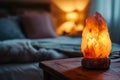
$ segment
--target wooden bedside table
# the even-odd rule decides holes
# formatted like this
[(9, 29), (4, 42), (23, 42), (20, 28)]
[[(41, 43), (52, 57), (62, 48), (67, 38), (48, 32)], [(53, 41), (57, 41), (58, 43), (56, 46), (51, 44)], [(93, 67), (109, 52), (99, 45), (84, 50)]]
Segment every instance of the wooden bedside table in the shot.
[(83, 69), (81, 66), (81, 59), (83, 58), (70, 58), (68, 59), (53, 60), (49, 61), (44, 61), (40, 63), (40, 67), (44, 70), (44, 80), (120, 80), (120, 63), (118, 62), (119, 63), (115, 62), (111, 62), (110, 68), (107, 70), (91, 70)]

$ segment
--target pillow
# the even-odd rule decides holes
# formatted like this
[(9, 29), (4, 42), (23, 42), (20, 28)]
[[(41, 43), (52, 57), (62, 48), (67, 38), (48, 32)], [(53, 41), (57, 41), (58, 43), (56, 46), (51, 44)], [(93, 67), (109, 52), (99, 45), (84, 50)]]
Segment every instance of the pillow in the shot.
[(0, 40), (14, 39), (20, 39), (25, 38), (24, 34), (22, 32), (18, 23), (15, 19), (12, 19), (7, 17), (5, 18), (0, 18)]
[(55, 33), (53, 24), (50, 14), (48, 13), (42, 12), (44, 13), (32, 12), (27, 12), (29, 13), (24, 13), (21, 18), (22, 22), (24, 27), (23, 28), (25, 33), (28, 38), (52, 38), (57, 37), (56, 33)]

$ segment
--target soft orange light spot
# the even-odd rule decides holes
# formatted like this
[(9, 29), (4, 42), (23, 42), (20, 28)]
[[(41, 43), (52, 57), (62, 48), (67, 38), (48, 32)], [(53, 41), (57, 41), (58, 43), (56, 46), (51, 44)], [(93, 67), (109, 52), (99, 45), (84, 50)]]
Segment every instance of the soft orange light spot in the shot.
[(75, 28), (76, 31), (83, 31), (84, 27), (84, 25), (82, 24), (78, 24)]
[(57, 33), (60, 35), (64, 34), (63, 33), (63, 32), (66, 33), (70, 33), (72, 29), (76, 26), (74, 22), (69, 21), (64, 23), (57, 29)]
[(88, 19), (87, 17), (86, 24), (86, 25), (83, 31), (82, 36), (82, 40), (81, 49), (83, 54), (85, 58), (104, 58), (109, 56), (111, 49), (111, 45), (112, 45), (109, 35), (106, 21), (105, 20), (99, 13), (95, 13), (94, 15), (89, 17)]
[(71, 12), (77, 10), (78, 11), (82, 11), (86, 8), (90, 1), (91, 0), (52, 0), (54, 3), (55, 4), (62, 10), (66, 12)]
[(75, 4), (76, 2), (76, 5), (75, 6), (78, 11), (82, 11), (85, 10), (85, 9), (88, 5), (90, 1), (91, 0), (76, 0)]
[(54, 3), (55, 4), (62, 10), (66, 12), (71, 12), (75, 10), (75, 5), (74, 7), (75, 3), (74, 5), (74, 0), (52, 0)]
[(67, 20), (76, 21), (79, 19), (79, 13), (75, 12), (70, 12), (66, 14), (66, 18)]

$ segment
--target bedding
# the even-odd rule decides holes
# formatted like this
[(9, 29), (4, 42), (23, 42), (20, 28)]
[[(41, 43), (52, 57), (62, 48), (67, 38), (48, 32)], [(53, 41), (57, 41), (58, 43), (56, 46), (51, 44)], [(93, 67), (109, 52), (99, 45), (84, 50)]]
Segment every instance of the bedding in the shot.
[(63, 37), (57, 37), (59, 38), (39, 39), (27, 39), (21, 40), (17, 39), (15, 40), (11, 40), (1, 41), (0, 44), (1, 45), (0, 48), (0, 63), (22, 63), (31, 62), (35, 62), (43, 60), (57, 59), (62, 58), (67, 58), (68, 56), (71, 57), (78, 56), (82, 55), (80, 53), (79, 47), (81, 39), (79, 38)]
[[(26, 39), (18, 40), (20, 39), (11, 40), (1, 41), (0, 44), (0, 79), (3, 80), (35, 80), (33, 79), (39, 80), (43, 80), (43, 73), (39, 65), (39, 62), (44, 60), (59, 59), (63, 58), (78, 57), (82, 57), (82, 55), (80, 49), (81, 38), (79, 37), (72, 37), (65, 36), (61, 37), (54, 38), (42, 39)], [(110, 61), (120, 61), (120, 55), (119, 57), (120, 51), (120, 45), (118, 44), (113, 43), (112, 48), (111, 54), (110, 56), (112, 60)], [(6, 64), (7, 63), (9, 64)]]
[(42, 70), (39, 66), (38, 62), (34, 63), (30, 63), (22, 64), (18, 63), (14, 64), (1, 64), (0, 67), (0, 80), (43, 80), (43, 74)]
[[(62, 58), (75, 57), (82, 57), (82, 54), (80, 49), (81, 39), (80, 37), (72, 37), (65, 36), (61, 37), (45, 39), (27, 39), (21, 40), (17, 39), (15, 40), (11, 40), (1, 41), (0, 44), (1, 45), (0, 48), (0, 63), (23, 63), (32, 62), (36, 62), (44, 60), (58, 59)], [(111, 55), (113, 55), (113, 52), (120, 51), (120, 45), (113, 43), (112, 46)]]
[(0, 48), (0, 80), (43, 80), (43, 73), (39, 65), (39, 62), (44, 60), (59, 59), (64, 58), (68, 58), (68, 55), (72, 57), (75, 56), (79, 56), (81, 55), (79, 49), (79, 44), (81, 40), (80, 38), (64, 37), (56, 37), (58, 38), (41, 39), (26, 39), (22, 40), (18, 39), (10, 40), (1, 41), (0, 44), (1, 45)]

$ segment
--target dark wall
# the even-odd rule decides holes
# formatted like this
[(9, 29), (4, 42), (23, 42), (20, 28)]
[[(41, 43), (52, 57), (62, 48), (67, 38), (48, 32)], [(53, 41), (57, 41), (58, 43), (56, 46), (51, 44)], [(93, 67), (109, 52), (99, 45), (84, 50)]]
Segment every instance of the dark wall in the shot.
[(0, 13), (1, 11), (4, 12), (2, 11), (6, 12), (6, 11), (10, 13), (14, 13), (19, 12), (24, 9), (27, 10), (31, 10), (29, 9), (36, 10), (43, 10), (50, 11), (50, 0), (0, 0)]
[(22, 2), (40, 2), (47, 3), (51, 1), (52, 0), (0, 0), (1, 1), (5, 1), (12, 2), (10, 1)]

